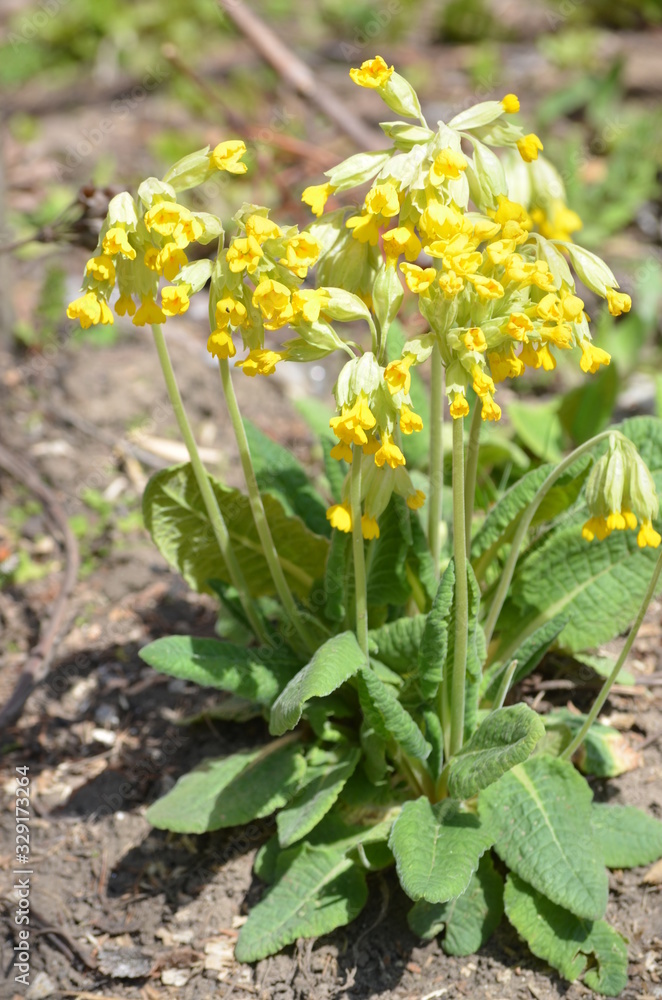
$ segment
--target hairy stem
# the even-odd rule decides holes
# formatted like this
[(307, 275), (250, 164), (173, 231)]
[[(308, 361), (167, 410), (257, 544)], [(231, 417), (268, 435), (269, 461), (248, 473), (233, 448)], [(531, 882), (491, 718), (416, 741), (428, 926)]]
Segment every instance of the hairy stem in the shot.
[(455, 567), (455, 632), (454, 655), (451, 694), (451, 725), (450, 752), (451, 756), (461, 748), (463, 740), (465, 707), (466, 664), (468, 644), (468, 598), (465, 525), (464, 441), (463, 418), (453, 419), (453, 453), (452, 457), (453, 495), (453, 544)]
[(617, 433), (613, 429), (601, 433), (590, 439), (576, 449), (551, 472), (542, 484), (523, 514), (514, 535), (509, 553), (491, 602), (484, 628), (486, 641), (489, 646), (500, 613), (507, 596), (514, 573), (521, 548), (537, 509), (548, 492), (558, 479), (583, 455), (592, 449), (595, 445)]
[(235, 394), (228, 359), (219, 359), (219, 367), (228, 411), (237, 443), (251, 509), (263, 552), (271, 574), (276, 591), (291, 624), (306, 647), (312, 651), (315, 645), (310, 636), (285, 577), (266, 516), (253, 465), (246, 433)]
[(480, 399), (476, 399), (472, 415), (467, 453), (465, 480), (465, 529), (467, 558), (470, 558), (472, 524), (473, 520), (480, 440), (480, 432), (482, 423)]
[(636, 618), (626, 640), (623, 648), (610, 674), (603, 684), (601, 689), (592, 707), (579, 731), (559, 756), (569, 760), (581, 744), (598, 716), (609, 695), (610, 690), (626, 660), (639, 631), (651, 601), (654, 595), (662, 569), (662, 550), (661, 548), (650, 582)]
[(441, 526), (443, 501), (443, 368), (439, 347), (435, 344), (431, 357), (430, 465), (430, 495), (428, 503), (428, 535), (429, 545), (432, 556), (436, 581), (440, 579), (441, 537)]
[(360, 446), (353, 445), (350, 493), (351, 516), (352, 522), (352, 539), (355, 585), (356, 632), (359, 645), (366, 657), (368, 657), (368, 631), (366, 571), (364, 545), (361, 522), (361, 472), (362, 450)]
[(266, 643), (270, 640), (251, 598), (241, 569), (234, 553), (228, 530), (205, 468), (200, 457), (193, 433), (185, 411), (163, 332), (159, 325), (152, 327), (157, 353), (164, 377), (168, 394), (180, 431), (188, 452), (192, 468), (218, 545), (232, 584), (236, 590), (246, 617), (257, 636)]

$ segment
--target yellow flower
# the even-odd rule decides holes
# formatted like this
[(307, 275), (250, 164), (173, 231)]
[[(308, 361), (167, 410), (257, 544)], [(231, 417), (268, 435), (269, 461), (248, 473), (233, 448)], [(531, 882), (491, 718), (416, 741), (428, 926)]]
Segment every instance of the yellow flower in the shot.
[(263, 256), (263, 252), (257, 240), (251, 236), (244, 238), (237, 238), (232, 241), (227, 251), (227, 261), (229, 269), (234, 273), (239, 273), (245, 269), (250, 275), (255, 272), (260, 260)]
[(403, 358), (399, 359), (388, 364), (384, 372), (384, 378), (387, 382), (390, 393), (394, 394), (400, 391), (408, 394), (411, 384), (411, 375), (409, 369), (416, 359), (413, 354), (406, 354)]
[(160, 274), (160, 271), (158, 261), (159, 255), (159, 251), (157, 247), (151, 246), (144, 252), (143, 262), (148, 269)]
[(278, 238), (281, 234), (281, 229), (277, 224), (265, 217), (258, 215), (252, 215), (247, 218), (245, 225), (246, 235), (254, 237), (260, 245), (269, 239)]
[(141, 304), (133, 318), (133, 324), (137, 326), (152, 325), (158, 325), (164, 323), (166, 319), (164, 312), (156, 305), (153, 297), (145, 296), (141, 300)]
[(629, 295), (617, 291), (611, 288), (607, 288), (606, 295), (609, 312), (614, 316), (619, 316), (630, 311), (631, 307), (631, 299)]
[(236, 327), (243, 325), (247, 317), (247, 310), (243, 303), (234, 299), (230, 296), (226, 296), (218, 300), (215, 309), (215, 318), (217, 330), (220, 331), (225, 330), (229, 325)]
[(97, 298), (95, 292), (89, 292), (71, 302), (68, 306), (66, 313), (69, 319), (78, 319), (82, 328), (87, 329), (96, 324), (112, 325), (114, 321), (112, 314), (105, 300)]
[(473, 286), (480, 299), (485, 300), (492, 300), (504, 297), (504, 289), (500, 282), (482, 275), (474, 274), (468, 274), (467, 279)]
[(338, 461), (343, 460), (350, 464), (352, 463), (353, 452), (351, 446), (343, 441), (340, 441), (330, 449), (330, 453), (331, 457)]
[(522, 342), (527, 341), (527, 336), (533, 329), (533, 324), (529, 317), (523, 313), (511, 313), (505, 328), (506, 333), (515, 340)]
[(511, 221), (517, 222), (523, 229), (531, 229), (531, 220), (529, 215), (525, 208), (520, 204), (512, 201), (503, 195), (497, 195), (497, 209), (494, 215), (494, 220), (503, 226)]
[(481, 415), (482, 421), (498, 421), (501, 417), (501, 409), (498, 404), (495, 403), (491, 395), (487, 395), (482, 400)]
[(404, 253), (408, 261), (412, 261), (417, 258), (421, 250), (421, 243), (413, 229), (406, 226), (400, 226), (386, 232), (383, 237), (382, 242), (388, 265), (394, 266), (399, 256)]
[(293, 318), (294, 312), (292, 307), (290, 290), (280, 282), (269, 278), (263, 278), (255, 289), (252, 299), (253, 305), (259, 308), (263, 316), (270, 324), (270, 329), (277, 329), (283, 326)]
[(391, 436), (386, 431), (382, 435), (382, 440), (380, 448), (376, 452), (374, 458), (376, 465), (381, 468), (386, 463), (393, 469), (405, 464), (405, 458), (398, 446), (393, 441)]
[(532, 162), (537, 160), (539, 151), (542, 151), (544, 147), (538, 136), (533, 133), (530, 133), (517, 141), (517, 147), (522, 159), (526, 162)]
[(352, 236), (360, 242), (376, 246), (379, 239), (379, 217), (367, 213), (353, 216), (347, 219), (346, 227), (353, 230)]
[(423, 428), (423, 421), (419, 414), (415, 413), (412, 409), (405, 404), (403, 404), (400, 410), (400, 417), (399, 424), (401, 432), (408, 435), (412, 433), (421, 431)]
[(499, 240), (491, 243), (485, 248), (485, 252), (491, 263), (495, 265), (501, 265), (513, 252), (516, 245), (513, 240)]
[(469, 351), (477, 351), (481, 352), (485, 350), (487, 346), (487, 343), (483, 332), (480, 327), (472, 327), (463, 335), (462, 339), (465, 346)]
[(181, 220), (190, 214), (185, 207), (175, 202), (160, 201), (155, 204), (145, 213), (144, 220), (147, 229), (150, 233), (152, 229), (160, 235), (165, 236), (172, 236), (177, 226)]
[(488, 361), (492, 378), (495, 383), (501, 382), (507, 378), (515, 378), (520, 376), (525, 370), (525, 366), (521, 359), (515, 356), (512, 345), (506, 354), (498, 352), (490, 352), (488, 355)]
[(407, 497), (406, 502), (408, 507), (413, 510), (417, 510), (421, 508), (425, 502), (426, 496), (421, 490), (416, 490), (415, 493)]
[(236, 349), (231, 336), (227, 329), (218, 328), (211, 333), (207, 342), (207, 351), (214, 357), (225, 359), (234, 357), (236, 353)]
[(450, 298), (457, 296), (464, 289), (464, 282), (460, 276), (456, 274), (452, 269), (440, 275), (438, 283), (445, 297)]
[(572, 322), (576, 322), (580, 321), (585, 305), (582, 299), (573, 294), (566, 294), (562, 300), (562, 306), (564, 318)]
[(236, 366), (242, 369), (245, 375), (252, 377), (259, 375), (269, 376), (274, 373), (277, 363), (283, 360), (287, 356), (281, 352), (276, 352), (266, 349), (254, 349), (249, 352), (248, 358), (236, 363)]
[(458, 234), (473, 235), (473, 224), (453, 206), (447, 206), (438, 201), (429, 199), (419, 221), (419, 228), (432, 240), (444, 240), (448, 241)]
[(608, 352), (595, 346), (588, 341), (583, 341), (580, 345), (582, 352), (582, 356), (580, 362), (581, 369), (586, 373), (596, 373), (601, 365), (609, 365), (611, 358)]
[(404, 275), (407, 286), (414, 294), (425, 294), (434, 280), (437, 274), (436, 269), (432, 267), (424, 268), (414, 264), (404, 262), (400, 264), (400, 269)]
[(531, 210), (531, 218), (543, 236), (548, 239), (572, 242), (572, 233), (582, 228), (582, 221), (578, 214), (567, 207), (561, 199), (555, 199), (545, 208), (537, 207)]
[(501, 103), (504, 113), (510, 114), (517, 113), (520, 109), (520, 105), (519, 98), (514, 93), (509, 93), (502, 98)]
[(185, 283), (178, 285), (171, 285), (163, 288), (161, 294), (161, 307), (166, 316), (173, 316), (185, 313), (189, 307), (189, 294), (191, 290), (191, 286)]
[(377, 520), (366, 513), (362, 515), (361, 522), (361, 526), (363, 538), (367, 540), (370, 540), (379, 538), (380, 532)]
[(114, 256), (119, 253), (131, 260), (134, 260), (136, 256), (136, 250), (129, 244), (127, 233), (119, 227), (113, 227), (108, 230), (103, 240), (103, 251), (105, 255)]
[(305, 278), (309, 267), (314, 266), (321, 252), (321, 246), (315, 238), (307, 234), (303, 233), (288, 240), (285, 247), (285, 258), (279, 261), (300, 278)]
[(532, 344), (528, 343), (524, 345), (520, 355), (520, 361), (533, 369), (537, 369), (541, 367), (546, 371), (552, 371), (556, 366), (556, 362), (547, 345), (543, 344), (535, 349)]
[(572, 328), (566, 323), (560, 323), (552, 326), (544, 326), (541, 331), (545, 339), (551, 341), (553, 344), (561, 349), (570, 349), (573, 345)]
[(176, 225), (173, 231), (173, 240), (179, 248), (184, 248), (190, 243), (197, 241), (204, 231), (204, 227), (200, 220), (190, 215), (182, 217)]
[[(448, 270), (452, 270), (457, 275), (466, 278), (475, 273), (482, 264), (482, 255), (478, 252), (471, 252), (459, 254), (455, 256), (444, 256), (443, 261), (444, 265)], [(485, 283), (494, 279), (481, 278)], [(498, 282), (494, 282), (495, 286), (501, 287)], [(502, 289), (501, 294), (504, 294)]]
[(559, 322), (563, 316), (563, 311), (560, 299), (553, 293), (547, 293), (536, 306), (536, 313), (538, 317), (548, 322)]
[(130, 295), (120, 295), (115, 305), (115, 311), (120, 316), (128, 315), (133, 316), (136, 310), (135, 303)]
[(597, 537), (600, 542), (608, 536), (610, 532), (608, 527), (606, 518), (599, 516), (593, 516), (585, 523), (582, 529), (582, 536), (586, 541), (591, 542)]
[(97, 281), (115, 283), (115, 266), (110, 256), (104, 254), (92, 258), (88, 260), (85, 269), (86, 273), (91, 274)]
[(383, 87), (388, 81), (394, 71), (394, 66), (388, 67), (385, 61), (381, 56), (378, 55), (372, 59), (363, 62), (360, 68), (352, 68), (349, 72), (350, 77), (354, 83), (365, 88), (376, 89)]
[(324, 184), (314, 185), (306, 187), (302, 194), (301, 201), (309, 206), (315, 216), (320, 217), (322, 214), (327, 201), (335, 189), (329, 182)]
[(445, 179), (457, 180), (467, 168), (468, 164), (467, 160), (461, 152), (457, 152), (449, 148), (445, 148), (438, 153), (429, 171), (429, 179), (432, 184), (436, 186), (440, 185)]
[(332, 527), (342, 532), (349, 533), (352, 529), (352, 518), (350, 505), (347, 501), (340, 504), (335, 504), (327, 509), (326, 516)]
[(482, 397), (494, 392), (494, 383), (491, 377), (477, 365), (474, 365), (472, 369), (473, 387), (475, 393)]
[(474, 240), (479, 243), (485, 240), (492, 240), (498, 233), (501, 228), (500, 224), (489, 219), (483, 218), (479, 218), (473, 222), (473, 231), (472, 236)]
[(226, 171), (233, 174), (244, 174), (247, 170), (247, 165), (240, 161), (242, 156), (246, 154), (246, 147), (244, 142), (240, 140), (228, 140), (220, 143), (214, 148), (210, 155), (211, 164), (217, 169), (221, 171)]
[(463, 418), (469, 414), (470, 410), (469, 404), (464, 394), (460, 393), (455, 393), (450, 408), (450, 412), (453, 419)]
[(390, 218), (398, 214), (400, 209), (400, 202), (397, 189), (391, 182), (385, 182), (380, 184), (376, 184), (368, 193), (365, 199), (365, 208), (372, 215), (376, 215), (380, 214), (386, 218)]
[(329, 302), (329, 296), (325, 289), (321, 288), (317, 289), (299, 289), (292, 292), (292, 297), (291, 301), (295, 320), (302, 319), (306, 322), (311, 323), (317, 322), (321, 312)]
[(188, 263), (188, 259), (183, 249), (182, 249), (173, 242), (166, 244), (158, 254), (156, 262), (157, 269), (168, 281), (172, 281), (183, 267)]
[(365, 431), (375, 427), (376, 420), (370, 409), (367, 398), (363, 393), (360, 393), (352, 407), (343, 406), (341, 415), (331, 418), (329, 424), (338, 439), (346, 444), (366, 445), (368, 440)]
[(640, 548), (648, 547), (657, 548), (662, 541), (662, 537), (652, 526), (652, 522), (648, 521), (642, 524), (637, 537), (637, 543)]

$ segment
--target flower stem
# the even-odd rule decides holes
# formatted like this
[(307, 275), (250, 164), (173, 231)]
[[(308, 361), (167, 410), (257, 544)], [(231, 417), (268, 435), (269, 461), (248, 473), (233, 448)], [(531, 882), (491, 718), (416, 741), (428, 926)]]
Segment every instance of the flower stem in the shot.
[(352, 522), (352, 539), (355, 587), (356, 631), (359, 645), (367, 659), (368, 656), (368, 627), (367, 604), (367, 588), (364, 545), (361, 522), (361, 478), (362, 450), (360, 446), (353, 445), (350, 493), (351, 514)]
[(470, 558), (472, 525), (473, 519), (480, 440), (480, 432), (482, 423), (480, 399), (476, 399), (472, 415), (467, 452), (465, 483), (466, 504), (465, 509), (465, 529), (467, 558)]
[(431, 357), (430, 465), (430, 495), (428, 503), (428, 537), (437, 583), (440, 577), (441, 541), (441, 526), (443, 502), (443, 369), (439, 346), (435, 344)]
[(484, 628), (488, 647), (510, 587), (522, 545), (538, 507), (550, 489), (565, 471), (569, 468), (583, 455), (591, 450), (594, 446), (617, 432), (613, 428), (597, 435), (578, 447), (549, 474), (523, 513), (514, 536), (507, 559), (490, 605)]
[(293, 627), (306, 647), (312, 651), (315, 646), (298, 609), (282, 568), (267, 519), (262, 499), (257, 482), (245, 429), (239, 409), (232, 381), (228, 359), (219, 359), (219, 366), (226, 403), (236, 439), (245, 480), (251, 510), (264, 555), (272, 577), (277, 594)]
[(451, 696), (451, 722), (450, 755), (454, 755), (462, 747), (464, 728), (466, 668), (468, 644), (468, 597), (465, 528), (464, 439), (462, 418), (453, 419), (453, 447), (452, 464), (453, 486), (453, 542), (455, 569), (455, 636)]
[(163, 332), (159, 325), (152, 328), (157, 353), (164, 377), (170, 401), (181, 433), (188, 451), (191, 464), (213, 531), (232, 584), (236, 590), (246, 617), (257, 636), (264, 642), (271, 642), (250, 596), (246, 582), (232, 547), (230, 536), (207, 473), (199, 454), (193, 433), (185, 411)]
[(651, 601), (654, 595), (662, 569), (662, 549), (661, 549), (648, 587), (638, 613), (621, 652), (609, 676), (604, 682), (600, 691), (592, 707), (579, 731), (565, 749), (560, 753), (561, 758), (570, 759), (581, 744), (598, 716), (609, 695), (610, 690), (626, 660), (637, 636)]

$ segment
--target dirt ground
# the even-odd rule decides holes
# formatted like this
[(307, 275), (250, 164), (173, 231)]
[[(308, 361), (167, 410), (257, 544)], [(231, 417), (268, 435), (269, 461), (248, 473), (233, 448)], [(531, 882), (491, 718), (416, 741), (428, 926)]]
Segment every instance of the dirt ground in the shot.
[[(14, 801), (16, 766), (30, 767), (32, 810), (32, 976), (28, 993), (14, 984), (14, 902), (3, 887), (0, 998), (38, 1000), (62, 996), (151, 1000), (433, 1000), (438, 997), (495, 1000), (577, 1000), (594, 994), (580, 984), (568, 985), (530, 954), (507, 923), (478, 955), (467, 959), (448, 958), (436, 941), (422, 946), (406, 927), (407, 902), (392, 873), (374, 875), (369, 905), (354, 924), (249, 967), (234, 962), (233, 945), (246, 912), (265, 889), (250, 873), (255, 852), (275, 829), (269, 820), (197, 838), (155, 832), (144, 819), (145, 808), (202, 758), (235, 752), (267, 737), (262, 723), (181, 722), (215, 705), (218, 696), (156, 674), (138, 659), (140, 647), (159, 636), (180, 633), (214, 635), (214, 603), (191, 592), (163, 561), (143, 531), (132, 522), (147, 474), (184, 457), (173, 446), (175, 430), (148, 333), (129, 327), (111, 347), (89, 347), (72, 342), (68, 326), (57, 345), (43, 354), (0, 346), (0, 438), (48, 481), (68, 516), (89, 518), (92, 530), (81, 541), (84, 569), (70, 604), (66, 632), (48, 680), (31, 698), (17, 727), (3, 737), (0, 786), (4, 802)], [(638, 756), (639, 766), (619, 779), (591, 781), (597, 799), (636, 804), (662, 819), (662, 606), (656, 605), (649, 615), (628, 668), (645, 682), (613, 694), (605, 710)], [(62, 559), (42, 511), (35, 509), (21, 525), (21, 544), (48, 573), (0, 590), (0, 704), (5, 702), (58, 592)], [(612, 873), (609, 919), (629, 940), (630, 976), (624, 1000), (662, 1000), (662, 875), (641, 870)], [(242, 482), (226, 429), (217, 384), (204, 347), (204, 318), (191, 311), (167, 336), (198, 439), (210, 453), (210, 468), (233, 486)], [(291, 401), (303, 393), (329, 393), (335, 372), (320, 367), (313, 381), (292, 366), (269, 380), (236, 379), (241, 407), (260, 428), (309, 463), (311, 440)], [(6, 179), (20, 206), (29, 207), (63, 161), (68, 142), (104, 112), (97, 107), (50, 111), (30, 149), (8, 138)], [(151, 129), (185, 127), (186, 117), (156, 96), (117, 123), (94, 157), (131, 151), (133, 170), (141, 171), (139, 151)], [(624, 55), (627, 86), (660, 99), (659, 36), (605, 40)], [(530, 680), (524, 694), (542, 708), (569, 703), (586, 709), (596, 685), (551, 665)], [(559, 85), (559, 79), (527, 43), (506, 47), (512, 70), (507, 83), (528, 100)], [(430, 72), (447, 103), (433, 108), (439, 115), (469, 99), (462, 47), (429, 57)], [(30, 497), (10, 476), (0, 472), (0, 561), (17, 557), (8, 525)], [(14, 308), (22, 319), (34, 308), (42, 264), (24, 260), (14, 271)], [(306, 135), (351, 153), (298, 99), (279, 92), (279, 107), (305, 121)], [(13, 859), (14, 811), (1, 810), (0, 868), (9, 871)], [(63, 256), (73, 297), (87, 252), (71, 248)], [(113, 512), (94, 517), (84, 499), (91, 490), (108, 500)], [(374, 121), (374, 102), (362, 93), (353, 97), (357, 111)], [(243, 42), (222, 54), (221, 62), (253, 58)], [(86, 161), (68, 168), (71, 181), (87, 181), (92, 164)], [(322, 70), (337, 88), (345, 87), (346, 66)], [(539, 5), (502, 3), (502, 9), (530, 10), (534, 23)], [(12, 103), (30, 107), (29, 88)], [(618, 245), (628, 257), (632, 246), (625, 236)], [(413, 40), (402, 61), (412, 60)]]

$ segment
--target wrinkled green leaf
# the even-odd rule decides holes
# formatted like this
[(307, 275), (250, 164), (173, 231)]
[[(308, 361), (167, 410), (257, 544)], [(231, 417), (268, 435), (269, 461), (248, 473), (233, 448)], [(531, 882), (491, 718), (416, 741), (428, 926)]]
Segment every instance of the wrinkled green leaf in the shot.
[(495, 850), (510, 869), (553, 901), (581, 917), (596, 919), (603, 915), (607, 904), (608, 882), (606, 870), (597, 852), (591, 829), (591, 789), (569, 761), (538, 755), (510, 770), (495, 783), (482, 790), (479, 796), (479, 814), (485, 826), (493, 834)]
[(369, 562), (367, 577), (367, 594), (369, 606), (388, 604), (395, 605), (404, 604), (410, 596), (411, 588), (407, 579), (406, 562), (412, 539), (409, 516), (409, 510), (401, 497), (394, 495), (379, 520), (380, 530), (380, 537), (371, 543), (375, 547)]
[(413, 617), (402, 617), (397, 619), (369, 632), (370, 651), (383, 663), (400, 673), (406, 676), (412, 673), (416, 668), (420, 644), (425, 627), (426, 615), (417, 615)]
[(395, 858), (400, 883), (407, 894), (414, 900), (425, 899), (432, 903), (446, 902), (462, 894), (466, 889), (482, 855), (493, 844), (493, 837), (475, 814), (463, 810), (459, 803), (446, 799), (433, 806), (425, 797), (405, 803), (392, 829), (389, 844)]
[(426, 618), (425, 625), (419, 648), (418, 663), (419, 685), (423, 698), (429, 700), (433, 698), (442, 680), (448, 646), (448, 633), (455, 586), (455, 570), (454, 563), (451, 559), (440, 581), (432, 607)]
[(594, 804), (592, 810), (592, 825), (595, 839), (604, 862), (610, 868), (628, 868), (650, 864), (658, 860), (662, 855), (662, 822), (633, 806)]
[(277, 824), (279, 841), (282, 847), (287, 847), (299, 840), (311, 831), (329, 811), (337, 800), (345, 784), (354, 771), (360, 758), (360, 749), (353, 747), (345, 747), (328, 756), (325, 761), (314, 766), (308, 766), (304, 785), (288, 806), (280, 811), (277, 817)]
[(449, 764), (448, 785), (450, 796), (459, 799), (469, 798), (499, 779), (502, 775), (516, 765), (528, 759), (544, 732), (544, 726), (538, 715), (525, 704), (521, 703), (509, 707), (497, 709), (488, 716)]
[(417, 724), (400, 703), (394, 690), (379, 679), (373, 670), (366, 668), (359, 671), (358, 682), (359, 697), (366, 721), (382, 740), (394, 739), (406, 753), (423, 761), (429, 754), (432, 747), (427, 742)]

